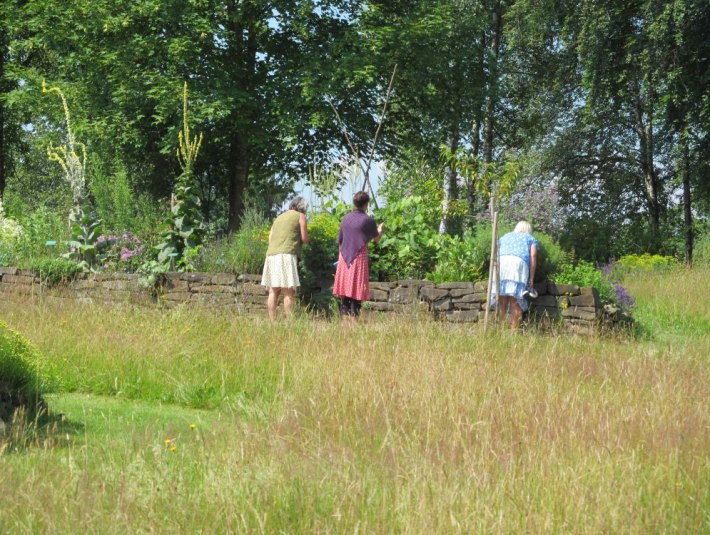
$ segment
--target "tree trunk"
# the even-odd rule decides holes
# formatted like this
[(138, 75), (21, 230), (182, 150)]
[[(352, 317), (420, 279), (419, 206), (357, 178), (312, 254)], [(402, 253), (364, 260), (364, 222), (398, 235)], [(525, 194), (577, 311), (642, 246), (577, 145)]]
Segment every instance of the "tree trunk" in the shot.
[(249, 160), (249, 149), (247, 144), (240, 132), (236, 132), (233, 137), (230, 148), (230, 159), (229, 166), (231, 171), (229, 183), (229, 212), (228, 231), (231, 233), (239, 229), (240, 218), (244, 208), (244, 199), (246, 187), (248, 182)]
[[(451, 202), (457, 198), (458, 194), (457, 174), (454, 165), (451, 164), (446, 167), (444, 174), (444, 182), (443, 186), (444, 192), (444, 196), (442, 208), (443, 213), (439, 229), (439, 234), (445, 234), (451, 231), (451, 219), (449, 212)], [(448, 142), (448, 147), (453, 155), (457, 152), (459, 145), (459, 136), (458, 127), (453, 127)]]
[[(252, 2), (238, 2), (230, 5), (229, 17), (232, 36), (229, 48), (229, 53), (234, 69), (232, 79), (234, 84), (251, 98), (256, 67), (257, 46), (255, 24), (258, 24), (259, 10)], [(231, 233), (238, 230), (245, 202), (244, 196), (249, 180), (250, 157), (251, 147), (248, 134), (252, 113), (252, 101), (234, 112), (234, 120), (230, 123), (233, 130), (229, 156), (229, 166), (230, 170), (228, 191), (229, 201), (229, 210), (228, 231)]]
[(2, 34), (0, 37), (0, 200), (4, 197), (4, 193), (6, 185), (6, 179), (5, 168), (6, 170), (5, 155), (6, 150), (5, 147), (5, 111), (3, 95), (5, 91), (4, 74), (5, 55), (7, 51), (6, 32), (4, 27), (0, 26), (0, 30)]
[(693, 227), (691, 198), (690, 173), (689, 135), (687, 125), (682, 131), (680, 135), (680, 144), (681, 170), (683, 189), (683, 200), (684, 216), (685, 236), (686, 264), (692, 268), (693, 256), (694, 238)]
[[(659, 190), (659, 183), (654, 161), (654, 138), (652, 117), (650, 113), (645, 113), (639, 90), (639, 93), (636, 97), (635, 116), (635, 128), (639, 139), (640, 155), (640, 164), (644, 180), (644, 191), (649, 213), (649, 220), (652, 234), (655, 241), (660, 235), (660, 213)], [(653, 247), (657, 247), (656, 242)]]
[(502, 33), (502, 17), (500, 1), (496, 1), (492, 16), (493, 32), (491, 41), (490, 60), (490, 64), (488, 70), (488, 79), (484, 121), (484, 131), (483, 164), (487, 165), (492, 162), (493, 156), (493, 143), (495, 124), (495, 112), (497, 104), (498, 78), (498, 65)]

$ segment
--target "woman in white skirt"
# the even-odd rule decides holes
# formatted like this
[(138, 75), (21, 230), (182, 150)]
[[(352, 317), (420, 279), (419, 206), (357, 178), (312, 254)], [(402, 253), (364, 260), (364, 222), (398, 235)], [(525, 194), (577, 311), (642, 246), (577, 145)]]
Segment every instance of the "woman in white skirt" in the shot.
[(290, 203), (289, 210), (277, 217), (272, 226), (269, 236), (269, 245), (264, 266), (261, 285), (268, 287), (267, 309), (271, 320), (276, 320), (277, 310), (280, 295), (284, 294), (284, 311), (287, 316), (291, 316), (295, 300), (296, 290), (300, 285), (297, 267), (302, 245), (310, 241), (307, 229), (306, 213), (307, 203), (302, 197), (297, 196)]

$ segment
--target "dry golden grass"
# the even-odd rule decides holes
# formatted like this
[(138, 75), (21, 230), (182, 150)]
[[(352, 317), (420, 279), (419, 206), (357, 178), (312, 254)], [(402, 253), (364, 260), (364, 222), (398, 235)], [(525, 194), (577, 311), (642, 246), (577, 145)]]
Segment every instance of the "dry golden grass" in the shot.
[[(12, 532), (219, 532), (588, 533), (709, 532), (710, 524), (710, 332), (701, 329), (692, 336), (649, 336), (642, 340), (513, 334), (470, 327), (385, 319), (351, 327), (329, 322), (304, 320), (273, 325), (262, 318), (239, 318), (206, 312), (40, 306), (4, 302), (0, 314), (54, 359), (64, 388), (93, 395), (59, 393), (50, 397), (50, 407), (67, 415), (69, 442), (56, 440), (0, 457), (1, 526)], [(684, 276), (664, 281), (685, 292)], [(661, 303), (649, 294), (646, 302)]]

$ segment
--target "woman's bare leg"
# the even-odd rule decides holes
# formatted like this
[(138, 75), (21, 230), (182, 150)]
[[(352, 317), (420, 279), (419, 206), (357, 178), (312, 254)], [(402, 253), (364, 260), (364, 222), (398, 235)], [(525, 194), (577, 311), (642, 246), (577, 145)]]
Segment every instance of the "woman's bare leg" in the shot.
[(273, 288), (269, 288), (269, 294), (267, 300), (267, 306), (269, 317), (272, 321), (276, 320), (277, 314), (277, 310), (279, 298), (282, 288), (271, 287)]
[(287, 317), (291, 317), (293, 313), (293, 310), (296, 298), (296, 292), (295, 288), (283, 288), (282, 292), (284, 295), (284, 312)]
[(512, 299), (511, 304), (511, 329), (515, 330), (519, 328), (522, 316), (522, 309), (515, 298), (510, 298)]

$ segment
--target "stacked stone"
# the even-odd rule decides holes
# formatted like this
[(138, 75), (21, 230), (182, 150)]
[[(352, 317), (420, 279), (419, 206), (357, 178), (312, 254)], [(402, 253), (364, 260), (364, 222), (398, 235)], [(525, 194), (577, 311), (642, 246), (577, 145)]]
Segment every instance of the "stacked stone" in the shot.
[(554, 323), (558, 323), (564, 326), (566, 330), (580, 334), (592, 334), (596, 329), (602, 318), (603, 310), (598, 292), (593, 288), (581, 288), (574, 285), (556, 284), (549, 281), (534, 285), (539, 296), (535, 299), (530, 300), (530, 314), (538, 324), (544, 327), (550, 326)]
[(256, 309), (265, 309), (265, 303), (268, 292), (265, 287), (260, 285), (261, 276), (248, 274), (243, 275), (204, 273), (168, 273), (164, 283), (160, 288), (159, 301), (168, 306), (172, 306), (182, 303), (227, 307), (245, 311)]
[(33, 269), (21, 269), (9, 267), (0, 267), (0, 293), (4, 294), (24, 296), (29, 296), (38, 295), (40, 286), (40, 279)]

